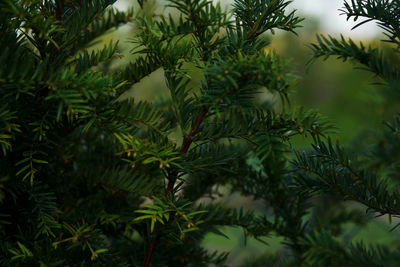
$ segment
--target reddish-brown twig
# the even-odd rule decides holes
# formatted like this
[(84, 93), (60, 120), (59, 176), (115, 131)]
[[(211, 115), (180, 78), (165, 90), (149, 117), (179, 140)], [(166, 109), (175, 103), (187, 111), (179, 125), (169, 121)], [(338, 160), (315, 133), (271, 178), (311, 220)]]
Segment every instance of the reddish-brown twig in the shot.
[[(180, 154), (183, 155), (188, 152), (190, 146), (195, 139), (195, 136), (199, 129), (201, 124), (203, 121), (208, 111), (206, 107), (203, 107), (200, 111), (198, 115), (195, 123), (193, 127), (189, 133), (184, 138), (182, 145)], [(162, 232), (159, 232), (152, 240), (150, 245), (147, 251), (143, 265), (143, 267), (149, 267), (155, 250), (161, 237), (162, 237)], [(174, 172), (169, 178), (167, 186), (165, 192), (165, 197), (167, 200), (171, 192), (173, 192), (174, 187), (178, 176), (178, 172)]]

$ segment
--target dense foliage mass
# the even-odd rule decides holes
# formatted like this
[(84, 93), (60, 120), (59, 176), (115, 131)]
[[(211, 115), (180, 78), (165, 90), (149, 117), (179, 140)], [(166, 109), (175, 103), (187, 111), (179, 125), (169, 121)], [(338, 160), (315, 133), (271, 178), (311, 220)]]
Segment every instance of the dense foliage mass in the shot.
[[(294, 32), (302, 20), (293, 12), (284, 11), (291, 1), (279, 0), (234, 0), (232, 12), (225, 10), (218, 4), (205, 0), (168, 0), (168, 9), (177, 12), (160, 14), (155, 0), (138, 1), (138, 10), (123, 12), (112, 9), (113, 0), (62, 0), (48, 1), (0, 0), (1, 49), (0, 64), (0, 140), (1, 150), (0, 173), (0, 264), (4, 266), (208, 266), (224, 266), (228, 254), (209, 251), (200, 245), (207, 233), (221, 234), (220, 226), (241, 227), (245, 235), (263, 241), (273, 232), (285, 239), (285, 249), (274, 255), (266, 254), (245, 264), (253, 266), (326, 266), (394, 264), (400, 255), (396, 249), (383, 247), (368, 248), (362, 244), (345, 245), (338, 241), (346, 222), (365, 223), (365, 215), (337, 204), (338, 199), (351, 199), (366, 205), (369, 211), (394, 217), (400, 214), (400, 195), (396, 188), (399, 170), (399, 118), (388, 125), (388, 130), (376, 137), (377, 143), (353, 161), (342, 148), (324, 138), (335, 128), (317, 113), (291, 105), (289, 95), (295, 81), (284, 61), (277, 54), (264, 49), (270, 44), (264, 35), (277, 29)], [(387, 58), (376, 49), (354, 44), (351, 40), (321, 37), (312, 47), (315, 58), (332, 55), (357, 60), (382, 78), (393, 90), (397, 90), (398, 76), (395, 57)], [(400, 30), (397, 19), (399, 5), (397, 1), (359, 1), (346, 2), (344, 11), (350, 17), (378, 20), (397, 54)], [(135, 60), (122, 68), (110, 69), (112, 60), (120, 57), (117, 43), (112, 42), (101, 49), (91, 48), (99, 36), (126, 23), (134, 25), (137, 33), (133, 38)], [(169, 97), (154, 96), (154, 101), (121, 100), (120, 96), (144, 77), (161, 68), (169, 91)], [(263, 213), (222, 206), (218, 199), (234, 192), (260, 200), (268, 212)], [(291, 140), (298, 135), (311, 137), (315, 152), (297, 153), (297, 159), (290, 164)], [(190, 81), (193, 71), (202, 73), (201, 84), (197, 87)]]

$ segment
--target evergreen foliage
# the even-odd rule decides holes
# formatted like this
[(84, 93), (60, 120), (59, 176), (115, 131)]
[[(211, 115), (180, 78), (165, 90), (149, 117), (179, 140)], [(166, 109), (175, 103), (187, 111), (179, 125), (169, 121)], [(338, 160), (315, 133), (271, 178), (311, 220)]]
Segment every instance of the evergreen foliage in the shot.
[[(381, 142), (371, 148), (371, 157), (353, 160), (343, 148), (323, 139), (336, 128), (315, 111), (306, 111), (291, 104), (289, 96), (295, 80), (286, 63), (275, 53), (265, 50), (269, 43), (264, 34), (279, 29), (294, 33), (302, 20), (293, 12), (284, 11), (291, 1), (279, 0), (235, 0), (232, 11), (224, 10), (220, 5), (208, 0), (169, 0), (167, 6), (179, 12), (178, 16), (156, 13), (158, 5), (155, 0), (138, 1), (138, 10), (123, 12), (112, 9), (113, 0), (62, 0), (48, 1), (0, 0), (1, 53), (0, 60), (0, 138), (1, 150), (0, 175), (0, 265), (9, 266), (226, 266), (227, 253), (212, 252), (202, 247), (201, 242), (208, 233), (224, 234), (219, 230), (221, 226), (241, 227), (245, 235), (263, 241), (273, 233), (285, 238), (285, 250), (277, 255), (266, 255), (249, 263), (253, 266), (284, 265), (325, 266), (394, 264), (399, 256), (399, 251), (383, 247), (370, 248), (360, 243), (345, 247), (338, 239), (346, 222), (366, 223), (358, 211), (348, 210), (336, 204), (336, 199), (351, 199), (366, 205), (369, 211), (379, 215), (389, 214), (390, 218), (400, 215), (400, 201), (395, 179), (398, 169), (399, 119), (388, 125), (388, 131), (379, 135)], [(319, 43), (312, 46), (315, 57), (336, 55), (345, 59), (358, 60), (395, 89), (398, 81), (396, 65), (376, 49), (356, 45), (350, 40), (319, 37)], [(359, 1), (344, 4), (349, 17), (365, 17), (378, 21), (388, 35), (388, 41), (397, 45), (396, 1)], [(119, 69), (110, 69), (110, 63), (121, 56), (115, 41), (97, 50), (90, 49), (98, 37), (126, 23), (133, 23), (138, 31), (132, 42), (136, 60)], [(150, 102), (120, 98), (131, 86), (158, 69), (162, 69), (170, 95)], [(268, 211), (264, 214), (238, 207), (225, 207), (218, 202), (218, 198), (235, 192), (260, 200)], [(315, 152), (297, 153), (297, 159), (290, 165), (291, 140), (296, 136), (309, 136)], [(193, 87), (190, 74), (195, 71), (202, 73), (201, 86)], [(385, 8), (386, 12), (376, 12), (376, 8)]]
[[(327, 142), (319, 140), (311, 152), (297, 152), (297, 159), (292, 163), (298, 171), (296, 181), (298, 188), (303, 188), (305, 193), (337, 199), (355, 201), (366, 207), (366, 213), (377, 217), (387, 215), (390, 224), (394, 218), (399, 217), (399, 193), (398, 189), (399, 167), (399, 116), (395, 116), (392, 122), (385, 122), (385, 130), (370, 130), (364, 134), (348, 148), (344, 148), (338, 144), (334, 144), (329, 138)], [(317, 35), (317, 43), (309, 45), (313, 52), (313, 58), (311, 62), (321, 57), (325, 59), (331, 56), (335, 56), (344, 61), (350, 60), (360, 65), (365, 69), (375, 74), (380, 86), (385, 87), (393, 91), (393, 96), (398, 98), (399, 83), (400, 79), (398, 74), (399, 32), (398, 18), (400, 5), (398, 1), (376, 0), (345, 1), (342, 11), (348, 19), (363, 20), (353, 28), (361, 27), (364, 23), (375, 21), (387, 38), (381, 41), (390, 45), (384, 48), (366, 46), (361, 41), (358, 45), (350, 39), (346, 40), (342, 35), (340, 39), (329, 36)], [(304, 255), (306, 262), (319, 266), (329, 265), (340, 266), (397, 266), (399, 261), (399, 246), (386, 247), (381, 245), (369, 246), (362, 243), (353, 243), (346, 245), (335, 239), (335, 235), (331, 234), (324, 229), (316, 229), (301, 240), (302, 244), (310, 248)], [(397, 220), (393, 224), (392, 232), (400, 225)]]

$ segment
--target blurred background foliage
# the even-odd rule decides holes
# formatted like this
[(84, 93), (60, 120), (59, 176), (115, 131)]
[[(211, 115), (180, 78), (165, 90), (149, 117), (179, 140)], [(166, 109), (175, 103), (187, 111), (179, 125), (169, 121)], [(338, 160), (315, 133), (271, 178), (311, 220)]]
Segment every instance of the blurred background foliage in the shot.
[[(360, 65), (354, 63), (348, 64), (334, 58), (330, 58), (324, 61), (317, 61), (309, 66), (307, 64), (311, 58), (311, 51), (306, 45), (316, 41), (315, 34), (324, 32), (320, 18), (299, 12), (306, 19), (302, 22), (304, 27), (297, 30), (297, 36), (290, 33), (277, 32), (273, 35), (264, 36), (270, 40), (271, 46), (267, 49), (277, 53), (287, 61), (289, 67), (298, 78), (297, 84), (291, 96), (292, 105), (303, 106), (307, 109), (315, 109), (335, 123), (338, 129), (332, 138), (339, 140), (341, 144), (351, 146), (362, 146), (369, 134), (373, 134), (370, 129), (380, 129), (384, 127), (383, 121), (392, 119), (400, 106), (400, 95), (379, 84), (379, 79), (369, 72), (362, 69)], [(265, 244), (255, 240), (246, 240), (241, 230), (233, 228), (224, 228), (220, 231), (227, 236), (209, 235), (204, 242), (204, 246), (222, 251), (231, 251), (229, 258), (232, 266), (250, 265), (244, 259), (258, 255), (268, 255), (280, 250), (285, 254), (282, 243), (283, 239), (272, 236), (264, 240)], [(362, 226), (351, 224), (346, 225), (342, 235), (343, 240), (362, 241), (366, 243), (373, 242), (377, 244), (389, 244), (397, 241), (399, 234), (389, 231), (391, 227), (386, 217), (376, 219), (369, 223)], [(134, 46), (131, 41), (136, 29), (131, 24), (122, 27), (102, 37), (92, 48), (96, 49), (113, 40), (119, 40), (120, 57), (112, 63), (112, 68), (117, 68), (135, 59), (135, 55), (130, 52)], [(155, 95), (167, 97), (168, 91), (166, 87), (162, 70), (157, 70), (137, 84), (126, 94), (122, 98), (132, 97), (139, 99), (153, 100)], [(217, 200), (228, 206), (242, 207), (268, 213), (261, 204), (237, 194)], [(137, 2), (133, 0), (118, 0), (116, 7), (123, 9), (136, 6)], [(306, 149), (311, 141), (303, 138), (297, 140), (293, 145), (299, 149)], [(363, 43), (381, 47), (378, 34), (375, 38), (362, 38)], [(360, 223), (365, 215), (356, 204), (347, 203), (342, 205), (342, 209), (360, 209)], [(194, 71), (191, 76), (193, 85), (200, 84), (200, 74)], [(156, 12), (163, 13), (170, 12), (165, 8), (160, 8)], [(221, 0), (222, 4), (229, 6), (230, 0)], [(298, 7), (303, 0), (295, 0)], [(339, 10), (330, 10), (339, 16)], [(195, 70), (193, 66), (186, 67)], [(165, 2), (158, 0), (158, 4)], [(357, 37), (352, 40), (361, 39)]]

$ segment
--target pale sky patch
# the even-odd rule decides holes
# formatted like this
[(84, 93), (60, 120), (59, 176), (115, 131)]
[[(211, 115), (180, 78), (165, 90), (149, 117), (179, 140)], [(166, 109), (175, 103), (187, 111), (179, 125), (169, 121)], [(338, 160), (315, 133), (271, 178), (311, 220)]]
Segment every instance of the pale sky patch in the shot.
[(341, 33), (346, 36), (358, 39), (369, 38), (373, 38), (380, 34), (381, 31), (375, 22), (369, 22), (353, 30), (351, 28), (364, 19), (360, 18), (355, 23), (352, 18), (346, 22), (346, 15), (339, 15), (344, 13), (338, 9), (342, 9), (344, 1), (342, 0), (294, 0), (291, 6), (298, 10), (299, 14), (306, 18), (311, 15), (317, 18), (320, 22), (320, 32), (326, 34), (338, 35)]
[[(339, 11), (343, 6), (344, 0), (293, 0), (293, 3), (289, 6), (291, 10), (298, 9), (298, 14), (306, 19), (316, 18), (320, 24), (320, 28), (319, 32), (325, 34), (330, 34), (336, 36), (342, 34), (347, 37), (351, 37), (355, 39), (363, 39), (374, 38), (380, 35), (381, 30), (379, 28), (374, 22), (369, 22), (354, 30), (350, 30), (353, 26), (362, 21), (362, 17), (355, 23), (351, 18), (348, 22), (345, 15), (340, 15), (343, 11)], [(116, 2), (115, 6), (120, 9), (125, 9), (131, 3), (137, 3), (133, 0), (120, 0)], [(234, 0), (220, 0), (220, 2), (227, 5), (234, 2)], [(307, 21), (303, 23), (307, 26)]]

